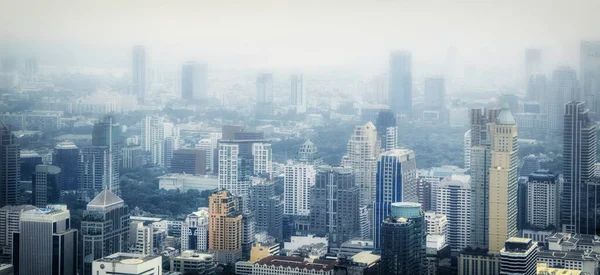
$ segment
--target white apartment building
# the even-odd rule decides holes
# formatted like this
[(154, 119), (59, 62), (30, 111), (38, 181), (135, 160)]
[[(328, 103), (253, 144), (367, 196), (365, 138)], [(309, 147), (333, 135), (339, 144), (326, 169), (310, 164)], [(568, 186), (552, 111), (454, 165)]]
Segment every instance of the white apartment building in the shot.
[(181, 232), (181, 250), (207, 251), (208, 247), (208, 218), (209, 220), (208, 208), (200, 208), (199, 210), (188, 215), (186, 219), (182, 225)]
[(443, 214), (447, 216), (447, 241), (451, 247), (452, 251), (460, 252), (464, 248), (469, 245), (470, 239), (470, 232), (471, 216), (470, 212), (471, 206), (471, 195), (470, 176), (466, 175), (452, 175), (443, 179), (435, 190), (436, 194), (436, 213)]
[(310, 212), (310, 189), (315, 183), (316, 170), (312, 165), (305, 163), (298, 163), (288, 162), (284, 169), (284, 215), (302, 215), (307, 216)]

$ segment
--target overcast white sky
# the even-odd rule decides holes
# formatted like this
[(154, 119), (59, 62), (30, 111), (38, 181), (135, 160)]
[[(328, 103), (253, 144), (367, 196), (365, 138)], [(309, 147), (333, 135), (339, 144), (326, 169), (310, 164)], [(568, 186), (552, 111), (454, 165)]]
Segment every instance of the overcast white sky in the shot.
[(53, 62), (61, 61), (82, 64), (89, 63), (111, 66), (128, 66), (131, 46), (135, 44), (146, 44), (156, 63), (178, 62), (188, 59), (204, 59), (210, 62), (231, 65), (277, 66), (354, 65), (371, 63), (386, 64), (389, 51), (396, 49), (412, 50), (419, 59), (442, 62), (448, 46), (456, 46), (462, 56), (478, 63), (515, 63), (512, 59), (526, 47), (543, 47), (554, 62), (576, 65), (579, 39), (600, 39), (600, 0), (462, 0), (271, 0), (125, 1), (121, 0), (95, 1), (0, 0), (0, 54), (39, 55), (42, 61)]

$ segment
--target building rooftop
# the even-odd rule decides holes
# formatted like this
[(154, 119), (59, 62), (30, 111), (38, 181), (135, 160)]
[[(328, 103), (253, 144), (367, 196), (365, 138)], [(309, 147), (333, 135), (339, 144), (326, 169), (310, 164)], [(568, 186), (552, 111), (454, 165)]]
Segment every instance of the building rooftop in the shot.
[(540, 250), (538, 253), (538, 258), (545, 258), (560, 259), (574, 261), (596, 261), (600, 260), (600, 256), (597, 252), (591, 251), (575, 250), (577, 251), (556, 251)]
[(42, 157), (37, 152), (30, 150), (21, 150), (20, 154), (20, 158), (25, 158)]
[(369, 265), (369, 266), (379, 261), (381, 257), (382, 256), (374, 254), (370, 251), (363, 251), (351, 257), (352, 262), (356, 263)]
[(59, 142), (55, 147), (55, 149), (78, 149), (78, 148), (74, 143), (66, 141), (67, 142)]
[(508, 105), (509, 104), (505, 102), (497, 118), (497, 124), (504, 125), (514, 125), (517, 123), (516, 122), (512, 114)]
[(87, 208), (88, 211), (110, 210), (124, 205), (124, 201), (119, 197), (109, 190), (105, 189), (97, 195), (93, 200), (88, 203)]
[(0, 207), (0, 211), (15, 211), (13, 212), (20, 211), (27, 211), (37, 209), (37, 207), (30, 205), (7, 205), (1, 208)]
[(537, 274), (541, 274), (562, 275), (578, 275), (582, 274), (582, 271), (578, 270), (567, 269), (561, 268), (554, 268), (550, 267), (545, 263), (537, 263)]
[(180, 255), (174, 258), (177, 259), (188, 259), (195, 260), (208, 261), (212, 261), (213, 259), (213, 255), (208, 253), (203, 253), (192, 250), (184, 250), (186, 251), (182, 251)]
[(97, 262), (105, 262), (110, 263), (117, 262), (122, 264), (131, 265), (136, 265), (141, 264), (148, 261), (161, 256), (154, 256), (139, 254), (127, 253), (123, 253), (119, 252), (105, 257), (100, 259), (94, 260)]
[(269, 256), (260, 260), (255, 264), (260, 265), (271, 265), (284, 267), (304, 269), (310, 270), (329, 271), (333, 269), (337, 261), (327, 260), (322, 260), (316, 259), (312, 260), (294, 256)]

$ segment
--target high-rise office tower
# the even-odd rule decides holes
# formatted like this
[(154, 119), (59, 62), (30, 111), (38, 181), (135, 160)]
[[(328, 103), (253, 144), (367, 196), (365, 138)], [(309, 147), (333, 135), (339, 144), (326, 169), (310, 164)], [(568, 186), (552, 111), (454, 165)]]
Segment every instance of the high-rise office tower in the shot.
[(433, 112), (437, 112), (437, 120), (440, 121), (445, 120), (447, 115), (445, 103), (446, 88), (445, 87), (445, 79), (442, 77), (429, 77), (424, 79), (424, 89), (425, 111)]
[(489, 178), (489, 249), (491, 253), (498, 253), (503, 247), (506, 239), (516, 236), (517, 232), (517, 196), (518, 184), (517, 180), (518, 176), (518, 159), (517, 126), (513, 116), (506, 103), (497, 118), (496, 123), (488, 124), (490, 142), (491, 160)]
[(373, 237), (375, 249), (380, 247), (380, 231), (381, 223), (389, 216), (392, 203), (399, 202), (418, 202), (417, 191), (417, 183), (415, 153), (411, 150), (407, 149), (395, 149), (381, 154), (377, 165), (376, 184), (376, 196), (373, 209), (374, 216), (373, 219)]
[[(181, 144), (183, 143), (181, 139), (176, 131), (174, 131), (174, 135), (171, 136), (167, 136), (164, 141), (164, 159), (163, 164), (164, 162), (164, 167), (168, 169), (171, 169), (172, 162), (174, 154), (180, 147)], [(203, 167), (206, 164), (202, 164)], [(205, 173), (205, 170), (204, 172), (201, 173)]]
[(11, 205), (18, 205), (20, 201), (20, 146), (14, 142), (14, 136), (5, 124), (0, 121), (0, 159), (2, 160), (0, 163), (0, 206)]
[(78, 184), (77, 180), (78, 176), (78, 163), (80, 159), (80, 151), (78, 147), (74, 144), (70, 142), (61, 142), (55, 146), (52, 158), (52, 164), (60, 168), (63, 186), (63, 190), (78, 190)]
[(464, 168), (466, 169), (470, 169), (471, 153), (471, 131), (470, 129), (466, 131), (464, 135), (464, 139), (463, 143), (464, 145), (463, 149), (464, 161)]
[(426, 250), (426, 226), (423, 213), (420, 204), (408, 202), (398, 202), (392, 204), (390, 216), (384, 220), (381, 226), (381, 251), (380, 274), (392, 274), (396, 275), (405, 274), (424, 274)]
[(215, 149), (217, 148), (216, 144), (214, 145), (213, 146), (213, 141), (209, 138), (204, 138), (206, 139), (201, 139), (195, 146), (196, 149), (201, 150), (205, 152), (205, 161), (204, 161), (206, 165), (205, 170), (207, 174), (211, 174), (216, 171), (215, 170), (215, 163), (214, 159), (215, 155)]
[(38, 68), (38, 63), (36, 58), (29, 58), (25, 60), (25, 75), (27, 80), (33, 82), (37, 80)]
[(275, 184), (274, 182), (261, 179), (255, 179), (251, 187), (251, 207), (255, 214), (256, 226), (256, 232), (265, 232), (276, 239), (281, 241), (283, 237), (282, 235), (283, 215), (283, 204), (279, 195), (275, 195)]
[(525, 49), (525, 72), (523, 80), (523, 83), (527, 83), (533, 74), (541, 72), (541, 66), (542, 56), (541, 49), (535, 48), (527, 48), (529, 49)]
[(20, 179), (23, 181), (31, 181), (31, 176), (35, 171), (37, 165), (43, 164), (42, 156), (40, 156), (37, 152), (30, 150), (21, 150), (20, 155), (20, 162), (21, 160), (20, 169), (21, 174)]
[(563, 119), (565, 104), (578, 98), (579, 85), (576, 73), (574, 69), (567, 67), (560, 67), (553, 71), (552, 81), (550, 85), (550, 90), (548, 94), (548, 126), (550, 133), (560, 134), (563, 128)]
[(316, 173), (315, 167), (306, 163), (293, 163), (289, 162), (284, 169), (284, 215), (298, 215), (307, 216), (310, 212), (310, 196), (311, 188), (314, 186)]
[(227, 191), (220, 191), (209, 196), (209, 237), (208, 248), (215, 256), (215, 260), (220, 263), (234, 263), (240, 259), (242, 255), (242, 216), (239, 209), (237, 200)]
[(442, 180), (435, 190), (436, 204), (436, 213), (446, 215), (448, 223), (447, 226), (447, 241), (451, 247), (451, 251), (459, 252), (470, 244), (470, 226), (471, 220), (470, 216), (471, 200), (471, 187), (469, 183), (470, 179), (469, 175), (451, 175)]
[(188, 62), (182, 65), (182, 84), (181, 82), (182, 98), (184, 100), (193, 101), (204, 100), (208, 98), (208, 89), (207, 68), (205, 64), (203, 64), (192, 62)]
[(189, 250), (202, 251), (207, 251), (208, 247), (208, 239), (209, 217), (209, 210), (204, 208), (199, 210), (188, 215), (182, 225), (181, 232), (181, 251)]
[(370, 205), (374, 202), (375, 196), (375, 182), (377, 162), (379, 155), (379, 150), (377, 144), (377, 131), (373, 123), (369, 122), (367, 124), (356, 126), (347, 144), (347, 154), (342, 161), (342, 165), (351, 168), (355, 176), (356, 184), (360, 190), (360, 201), (361, 205)]
[(258, 75), (256, 82), (256, 114), (258, 118), (263, 118), (267, 117), (271, 115), (273, 110), (273, 75), (269, 73), (264, 73)]
[(32, 204), (37, 207), (42, 208), (50, 204), (58, 203), (61, 197), (62, 185), (61, 169), (57, 166), (41, 164), (36, 166), (35, 173), (32, 174)]
[(291, 101), (292, 105), (296, 107), (296, 113), (305, 113), (307, 106), (307, 101), (305, 85), (303, 74), (291, 75)]
[[(224, 189), (230, 192), (235, 196), (247, 197), (251, 181), (250, 177), (255, 176), (263, 176), (267, 178), (271, 178), (272, 168), (272, 155), (271, 144), (264, 140), (220, 140), (218, 150), (219, 159), (218, 170), (218, 183), (219, 189)], [(245, 204), (241, 208), (246, 209)]]
[(317, 169), (315, 184), (311, 190), (310, 217), (310, 227), (311, 231), (318, 235), (323, 236), (328, 235), (329, 247), (338, 247), (343, 243), (358, 233), (359, 225), (358, 215), (359, 213), (359, 190), (354, 181), (354, 176), (350, 168), (342, 167), (322, 166)]
[(65, 206), (54, 206), (54, 207), (35, 209), (26, 211), (21, 214), (20, 227), (20, 232), (14, 234), (13, 256), (14, 274), (58, 274), (73, 275), (77, 274), (77, 230), (71, 227), (70, 213)]
[(389, 77), (389, 104), (392, 111), (396, 114), (400, 115), (402, 114), (408, 117), (412, 117), (412, 71), (411, 52), (392, 52), (390, 56)]
[(19, 233), (20, 227), (20, 217), (23, 212), (35, 209), (38, 209), (31, 205), (8, 205), (0, 208), (0, 252), (1, 250), (0, 259), (1, 263), (12, 263), (13, 239), (13, 233)]
[(600, 41), (581, 41), (580, 50), (580, 74), (583, 97), (582, 98), (586, 103), (591, 112), (596, 114), (600, 114)]
[(472, 109), (470, 113), (471, 128), (470, 131), (471, 138), (470, 165), (471, 187), (472, 193), (471, 201), (472, 205), (471, 210), (471, 244), (475, 246), (480, 246), (487, 247), (489, 243), (488, 235), (489, 227), (489, 182), (490, 176), (491, 154), (489, 145), (487, 124), (495, 122), (500, 112), (500, 109)]
[(152, 163), (159, 166), (164, 166), (165, 156), (165, 141), (166, 137), (172, 135), (172, 131), (169, 124), (164, 122), (164, 118), (156, 116), (149, 116), (144, 118), (141, 122), (141, 132), (140, 136), (141, 140), (141, 145), (144, 150), (150, 152), (151, 156)]
[(307, 139), (300, 147), (298, 151), (297, 156), (296, 158), (298, 162), (305, 163), (315, 166), (319, 166), (324, 162), (319, 154), (317, 148), (314, 144), (310, 139)]
[(541, 108), (540, 108), (542, 113), (546, 113), (548, 106), (548, 97), (547, 99), (548, 91), (548, 81), (545, 75), (540, 73), (535, 74), (531, 75), (528, 81), (527, 90), (527, 94), (526, 96), (528, 100), (532, 100), (538, 102)]
[(133, 47), (132, 54), (132, 93), (136, 95), (138, 99), (138, 102), (142, 102), (145, 100), (146, 90), (146, 52), (144, 46), (137, 45)]
[(562, 192), (561, 209), (562, 228), (564, 232), (587, 234), (595, 234), (595, 227), (591, 233), (591, 229), (586, 223), (589, 217), (585, 217), (586, 213), (581, 211), (587, 203), (587, 195), (586, 184), (595, 174), (597, 158), (596, 154), (597, 146), (596, 124), (589, 116), (589, 110), (585, 108), (583, 102), (572, 101), (565, 105), (564, 120), (563, 151), (563, 175), (564, 183)]
[(91, 274), (93, 261), (114, 253), (127, 251), (129, 242), (129, 231), (130, 219), (129, 208), (122, 199), (109, 190), (102, 190), (93, 200), (89, 202), (81, 220), (81, 232), (83, 244), (82, 273), (85, 275)]
[(174, 151), (171, 163), (171, 167), (170, 169), (171, 173), (183, 173), (195, 175), (202, 175), (206, 174), (206, 151), (197, 149), (180, 149)]
[(389, 110), (383, 110), (378, 113), (377, 119), (375, 125), (377, 130), (377, 134), (380, 146), (382, 151), (386, 151), (395, 149), (398, 145), (397, 136), (397, 129), (396, 118), (393, 112)]
[(537, 275), (537, 261), (538, 247), (537, 243), (530, 239), (511, 237), (506, 241), (504, 246), (500, 253), (501, 254), (500, 263), (500, 275), (507, 275), (520, 274), (525, 275)]
[(115, 123), (112, 117), (106, 117), (104, 120), (95, 124), (92, 131), (92, 145), (81, 149), (82, 153), (78, 171), (79, 186), (81, 190), (93, 196), (104, 189), (108, 189), (118, 195), (120, 191), (119, 163), (121, 150), (120, 137), (121, 128), (119, 124)]
[(527, 211), (526, 218), (527, 224), (539, 228), (546, 228), (550, 226), (559, 227), (559, 206), (561, 187), (561, 183), (558, 174), (545, 170), (539, 170), (528, 175), (527, 190), (527, 202), (525, 210), (520, 208), (520, 211)]

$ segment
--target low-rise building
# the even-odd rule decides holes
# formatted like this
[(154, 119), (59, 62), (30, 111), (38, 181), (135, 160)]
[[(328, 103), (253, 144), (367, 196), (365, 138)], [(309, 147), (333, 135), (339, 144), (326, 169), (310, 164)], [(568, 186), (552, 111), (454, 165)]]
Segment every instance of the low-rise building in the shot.
[(93, 261), (92, 266), (92, 274), (97, 275), (124, 274), (162, 274), (162, 256), (151, 256), (139, 254), (121, 253), (116, 253), (109, 256), (99, 259)]
[(193, 250), (186, 250), (181, 253), (181, 255), (173, 258), (170, 260), (171, 271), (181, 272), (183, 275), (187, 272), (198, 274), (215, 274), (216, 263), (213, 259), (213, 255), (206, 253), (200, 253)]
[(216, 189), (218, 186), (218, 178), (214, 176), (210, 176), (206, 175), (199, 176), (187, 174), (179, 174), (173, 173), (159, 177), (159, 188), (167, 190), (178, 190), (181, 192), (186, 192), (189, 190), (194, 189), (199, 191)]
[(257, 275), (333, 275), (333, 273), (336, 262), (331, 260), (309, 259), (292, 256), (269, 256), (269, 257), (262, 259), (254, 264), (252, 274)]

